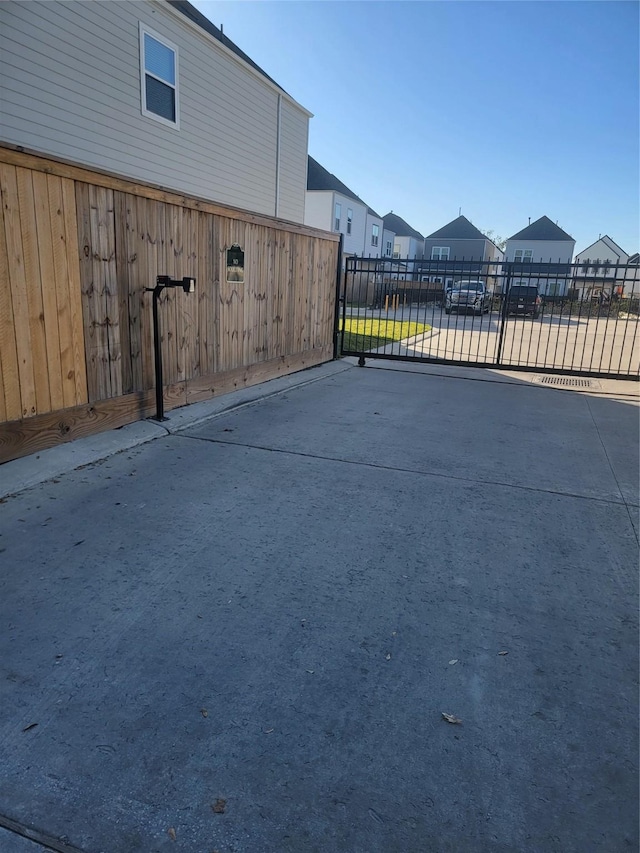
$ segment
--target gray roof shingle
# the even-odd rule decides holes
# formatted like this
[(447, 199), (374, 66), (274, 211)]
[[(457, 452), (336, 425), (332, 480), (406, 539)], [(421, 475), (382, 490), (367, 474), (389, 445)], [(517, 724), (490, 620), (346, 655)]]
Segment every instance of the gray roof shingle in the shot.
[(543, 216), (537, 220), (507, 239), (514, 240), (551, 241), (568, 241), (575, 242), (571, 236), (554, 223), (547, 216)]
[(336, 177), (309, 155), (308, 160), (307, 190), (332, 191), (336, 191), (359, 202), (364, 205), (367, 206), (356, 194)]
[(459, 239), (480, 239), (484, 240), (489, 239), (464, 216), (461, 215), (443, 227), (429, 235), (426, 239), (436, 238)]
[(398, 236), (408, 236), (423, 242), (424, 238), (423, 235), (419, 232), (411, 227), (407, 222), (397, 215), (392, 212), (390, 212), (383, 217), (384, 227), (393, 232)]

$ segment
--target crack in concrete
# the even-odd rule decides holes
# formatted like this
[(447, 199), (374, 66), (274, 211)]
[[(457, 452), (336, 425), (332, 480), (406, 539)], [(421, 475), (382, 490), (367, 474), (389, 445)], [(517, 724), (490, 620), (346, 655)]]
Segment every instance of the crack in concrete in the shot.
[(476, 485), (490, 485), (513, 489), (592, 501), (625, 507), (629, 510), (626, 500), (621, 494), (621, 500), (616, 500), (604, 497), (586, 495), (572, 492), (504, 482), (463, 477), (434, 471), (419, 470), (347, 459), (265, 446), (190, 435), (185, 431), (174, 434), (175, 436), (205, 442), (272, 452), (301, 457), (384, 470), (438, 478)]

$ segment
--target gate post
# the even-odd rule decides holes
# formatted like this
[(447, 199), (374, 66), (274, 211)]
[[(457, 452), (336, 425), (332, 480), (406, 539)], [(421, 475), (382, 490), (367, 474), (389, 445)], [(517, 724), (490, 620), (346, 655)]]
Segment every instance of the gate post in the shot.
[(510, 262), (506, 267), (506, 282), (501, 313), (501, 322), (496, 359), (496, 366), (500, 366), (504, 341), (504, 333), (507, 316), (507, 309), (512, 277), (512, 265)]
[[(341, 294), (342, 264), (344, 235), (341, 232), (339, 243), (337, 262), (334, 319), (333, 352), (333, 360), (337, 359), (339, 350), (338, 342), (339, 336), (340, 306), (341, 302), (344, 302), (344, 298)], [(343, 331), (342, 340), (344, 336), (344, 321), (343, 324)]]

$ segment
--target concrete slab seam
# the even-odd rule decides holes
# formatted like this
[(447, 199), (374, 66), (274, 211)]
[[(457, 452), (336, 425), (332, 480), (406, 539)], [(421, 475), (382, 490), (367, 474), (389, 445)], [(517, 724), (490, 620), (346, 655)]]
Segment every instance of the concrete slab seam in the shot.
[(276, 453), (350, 465), (372, 468), (376, 469), (456, 481), (464, 483), (487, 486), (494, 486), (525, 491), (598, 502), (618, 506), (624, 506), (628, 508), (626, 501), (567, 492), (557, 490), (540, 488), (498, 481), (472, 479), (433, 471), (425, 471), (394, 466), (389, 466), (357, 460), (344, 459), (265, 446), (208, 438), (201, 436), (188, 435), (183, 431), (176, 436), (198, 441)]

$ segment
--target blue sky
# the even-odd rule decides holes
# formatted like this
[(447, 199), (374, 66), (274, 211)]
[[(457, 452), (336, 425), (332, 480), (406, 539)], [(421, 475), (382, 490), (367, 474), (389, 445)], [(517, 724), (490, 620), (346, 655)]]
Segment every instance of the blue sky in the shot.
[(576, 238), (578, 252), (606, 232), (629, 253), (640, 249), (639, 104), (639, 5), (635, 2), (564, 0), (468, 2), (271, 2), (194, 0), (194, 4), (300, 103), (315, 114), (310, 124), (309, 152), (382, 215), (392, 209), (425, 235), (463, 213), (481, 229), (491, 229), (506, 238), (545, 213)]

